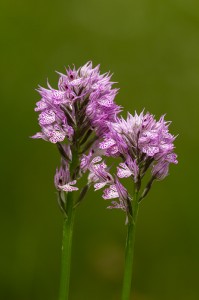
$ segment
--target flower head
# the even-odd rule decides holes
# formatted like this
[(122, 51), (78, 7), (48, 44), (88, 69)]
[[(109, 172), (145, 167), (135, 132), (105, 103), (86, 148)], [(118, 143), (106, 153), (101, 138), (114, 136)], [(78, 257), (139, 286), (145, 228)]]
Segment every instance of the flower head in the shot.
[(154, 117), (154, 116), (148, 113), (144, 114), (143, 112), (139, 115), (135, 114), (134, 116), (129, 113), (126, 120), (122, 118), (117, 118), (117, 122), (109, 124), (110, 131), (104, 136), (104, 141), (98, 146), (102, 149), (106, 149), (105, 154), (109, 156), (113, 147), (117, 147), (117, 153), (124, 159), (124, 163), (120, 164), (118, 168), (118, 175), (120, 178), (134, 176), (135, 182), (138, 176), (143, 176), (150, 165), (153, 166), (152, 171), (153, 176), (158, 179), (163, 179), (168, 174), (169, 164), (172, 163), (177, 164), (177, 156), (174, 152), (173, 154), (175, 137), (169, 133), (169, 129), (168, 129), (170, 122), (165, 121), (163, 115), (157, 122)]
[[(142, 112), (139, 116), (136, 112), (133, 116), (129, 112), (126, 120), (123, 118), (117, 118), (115, 122), (110, 122), (108, 126), (110, 130), (104, 134), (103, 139), (99, 144), (99, 147), (103, 152), (105, 156), (119, 157), (123, 160), (117, 167), (117, 175), (114, 183), (104, 190), (103, 199), (119, 198), (119, 202), (113, 202), (113, 206), (110, 208), (121, 208), (127, 212), (131, 212), (131, 198), (125, 190), (118, 178), (126, 178), (130, 177), (133, 181), (135, 185), (135, 190), (139, 197), (140, 202), (148, 193), (154, 180), (163, 180), (168, 174), (170, 164), (178, 164), (177, 156), (174, 152), (174, 143), (175, 137), (169, 133), (169, 128), (170, 122), (166, 122), (163, 115), (157, 122), (154, 117), (154, 116), (149, 113)], [(151, 177), (143, 190), (142, 195), (139, 194), (142, 187), (142, 179), (149, 168), (151, 168)]]
[(99, 66), (92, 68), (92, 62), (89, 62), (77, 70), (76, 71), (75, 67), (66, 69), (66, 74), (58, 73), (59, 75), (58, 89), (54, 89), (48, 84), (48, 89), (41, 87), (39, 87), (38, 91), (41, 96), (41, 100), (37, 102), (35, 111), (39, 112), (39, 116), (38, 120), (42, 131), (33, 136), (33, 138), (41, 138), (52, 143), (56, 143), (64, 141), (66, 139), (72, 141), (80, 136), (83, 131), (84, 133), (90, 129), (95, 131), (98, 136), (104, 134), (108, 129), (108, 122), (112, 122), (116, 120), (116, 116), (122, 110), (119, 106), (115, 104), (114, 99), (118, 90), (112, 88), (111, 76), (108, 73), (100, 75)]
[[(59, 202), (63, 211), (64, 207), (63, 192), (70, 192), (78, 190), (76, 186), (77, 180), (88, 170), (90, 171), (89, 182), (93, 182), (95, 189), (99, 189), (112, 182), (112, 177), (108, 172), (107, 166), (101, 160), (99, 156), (103, 151), (98, 148), (99, 140), (109, 129), (109, 123), (116, 121), (117, 114), (121, 111), (121, 107), (116, 104), (114, 100), (118, 90), (112, 87), (114, 83), (111, 79), (110, 73), (100, 74), (100, 66), (93, 67), (92, 62), (88, 62), (83, 66), (78, 69), (69, 67), (64, 74), (58, 72), (59, 77), (57, 89), (52, 88), (47, 81), (47, 88), (39, 87), (37, 90), (42, 98), (36, 103), (35, 111), (39, 113), (38, 120), (41, 131), (35, 134), (32, 138), (39, 138), (57, 145), (59, 151), (61, 155), (62, 161), (60, 169), (56, 170), (54, 183), (61, 196)], [(88, 190), (88, 184), (86, 189), (83, 189), (83, 193)], [(82, 198), (82, 191), (79, 196)]]

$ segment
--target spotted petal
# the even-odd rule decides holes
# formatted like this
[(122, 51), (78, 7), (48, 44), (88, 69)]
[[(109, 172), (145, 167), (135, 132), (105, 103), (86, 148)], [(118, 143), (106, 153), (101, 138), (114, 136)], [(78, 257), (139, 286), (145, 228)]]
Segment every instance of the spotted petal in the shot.
[(120, 178), (126, 178), (130, 177), (133, 173), (132, 172), (127, 166), (125, 163), (121, 163), (119, 164), (120, 166), (121, 167), (117, 167), (117, 176)]
[(68, 192), (77, 191), (78, 189), (78, 188), (73, 186), (75, 183), (76, 185), (76, 180), (75, 180), (73, 181), (72, 181), (62, 186), (58, 185), (58, 186), (60, 189), (61, 190)]
[(94, 184), (95, 191), (100, 189), (104, 187), (105, 185), (106, 187), (107, 182), (102, 182)]
[(103, 199), (107, 200), (108, 199), (118, 198), (119, 196), (119, 194), (118, 193), (115, 185), (111, 185), (110, 187), (104, 190)]

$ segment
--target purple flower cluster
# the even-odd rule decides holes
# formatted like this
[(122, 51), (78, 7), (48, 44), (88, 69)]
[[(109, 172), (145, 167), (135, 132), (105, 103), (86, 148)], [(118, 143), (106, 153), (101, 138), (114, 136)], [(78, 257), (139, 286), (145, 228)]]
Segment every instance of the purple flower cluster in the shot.
[[(41, 131), (34, 135), (33, 138), (39, 138), (57, 145), (59, 151), (61, 155), (61, 168), (56, 170), (55, 179), (55, 186), (60, 196), (59, 202), (62, 209), (64, 209), (62, 193), (76, 191), (79, 189), (75, 185), (77, 181), (88, 167), (86, 164), (83, 168), (83, 158), (87, 156), (84, 153), (91, 148), (94, 149), (98, 146), (98, 141), (108, 130), (108, 123), (116, 121), (117, 116), (121, 109), (114, 101), (116, 95), (118, 90), (111, 87), (113, 86), (110, 73), (100, 74), (99, 65), (93, 69), (91, 61), (76, 70), (75, 67), (66, 69), (66, 74), (59, 73), (58, 89), (53, 89), (48, 82), (48, 89), (39, 86), (38, 92), (41, 96), (41, 100), (36, 103), (35, 111), (39, 113), (38, 121), (41, 128)], [(80, 155), (82, 158), (82, 162), (80, 167)]]
[[(126, 178), (131, 177), (136, 185), (136, 189), (139, 193), (141, 186), (141, 181), (148, 169), (151, 168), (151, 179), (144, 190), (140, 200), (146, 196), (152, 184), (155, 179), (160, 180), (164, 179), (168, 174), (170, 164), (178, 164), (177, 156), (174, 152), (174, 143), (175, 137), (169, 133), (169, 128), (170, 122), (165, 121), (163, 115), (157, 122), (152, 114), (142, 112), (139, 116), (136, 112), (133, 117), (129, 112), (126, 120), (122, 118), (117, 118), (116, 122), (109, 122), (109, 131), (104, 135), (103, 140), (99, 145), (99, 148), (103, 150), (105, 156), (119, 157), (123, 160), (117, 168), (117, 178)], [(116, 194), (113, 193), (111, 188), (105, 191), (109, 191), (114, 199)]]
[(42, 98), (37, 104), (35, 111), (39, 111), (39, 124), (41, 128), (41, 132), (37, 133), (33, 138), (40, 138), (55, 143), (61, 142), (66, 139), (72, 142), (77, 139), (89, 130), (95, 130), (96, 134), (99, 136), (108, 130), (107, 122), (114, 122), (117, 115), (121, 110), (119, 106), (115, 104), (114, 99), (117, 93), (117, 89), (112, 89), (113, 82), (110, 81), (111, 75), (108, 73), (100, 75), (99, 66), (92, 68), (92, 63), (89, 62), (77, 70), (73, 68), (66, 69), (66, 74), (58, 73), (59, 75), (58, 89), (54, 89), (48, 84), (48, 89), (40, 87), (38, 91)]
[(117, 155), (122, 157), (125, 163), (121, 163), (117, 174), (120, 178), (133, 176), (135, 183), (138, 179), (138, 177), (143, 177), (147, 169), (152, 165), (152, 176), (160, 180), (165, 178), (168, 174), (169, 163), (177, 164), (177, 155), (173, 152), (174, 148), (174, 143), (175, 137), (169, 133), (168, 129), (170, 122), (165, 121), (163, 115), (157, 122), (154, 117), (154, 116), (148, 113), (144, 114), (143, 112), (138, 116), (136, 112), (133, 117), (129, 112), (126, 121), (122, 118), (118, 118), (116, 122), (109, 124), (109, 132), (104, 136), (104, 141), (99, 144), (99, 148), (104, 149), (107, 156), (113, 156)]

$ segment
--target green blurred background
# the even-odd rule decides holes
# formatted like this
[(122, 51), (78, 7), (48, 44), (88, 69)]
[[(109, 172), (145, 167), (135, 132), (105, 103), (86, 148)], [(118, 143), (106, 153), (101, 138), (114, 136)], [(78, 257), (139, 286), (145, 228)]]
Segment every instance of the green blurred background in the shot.
[[(62, 232), (62, 216), (58, 208), (53, 183), (54, 171), (60, 160), (55, 146), (40, 140), (32, 140), (28, 137), (38, 131), (37, 116), (33, 109), (39, 97), (35, 90), (38, 84), (45, 86), (47, 77), (52, 85), (56, 87), (57, 77), (55, 70), (64, 71), (64, 66), (69, 64), (79, 66), (91, 59), (95, 65), (100, 63), (102, 72), (110, 70), (114, 73), (113, 80), (119, 82), (120, 91), (116, 101), (125, 107), (125, 111), (140, 111), (145, 108), (158, 117), (167, 112), (167, 120), (173, 120), (171, 130), (173, 134), (179, 134), (176, 144), (180, 164), (171, 168), (171, 175), (162, 182), (157, 182), (140, 209), (139, 220), (137, 230), (133, 285), (134, 293), (133, 300), (188, 300), (199, 299), (199, 239), (198, 164), (199, 141), (198, 137), (199, 53), (199, 2), (195, 0), (143, 0), (137, 1), (117, 0), (25, 1), (3, 0), (1, 4), (1, 117), (1, 185), (0, 232), (1, 239), (0, 252), (0, 300), (52, 300), (57, 299), (59, 284), (61, 238)], [(74, 237), (70, 300), (77, 300), (120, 300), (120, 295), (123, 269), (125, 236), (124, 214), (120, 211), (110, 211), (106, 209), (107, 203), (101, 199), (101, 192), (91, 192), (77, 211)]]

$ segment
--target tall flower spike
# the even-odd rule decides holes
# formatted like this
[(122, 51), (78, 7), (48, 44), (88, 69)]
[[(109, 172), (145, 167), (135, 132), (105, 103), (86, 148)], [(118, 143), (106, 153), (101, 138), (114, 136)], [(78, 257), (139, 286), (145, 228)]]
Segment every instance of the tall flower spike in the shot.
[[(134, 116), (128, 113), (126, 121), (124, 118), (117, 118), (115, 122), (109, 122), (109, 131), (104, 134), (103, 140), (99, 144), (99, 148), (104, 151), (104, 156), (118, 157), (123, 160), (117, 168), (117, 176), (114, 183), (110, 183), (108, 188), (105, 188), (102, 197), (106, 200), (115, 199), (108, 208), (122, 209), (126, 214), (127, 233), (125, 255), (125, 262), (123, 284), (122, 295), (121, 299), (126, 300), (130, 299), (131, 292), (132, 270), (133, 256), (135, 236), (135, 231), (140, 201), (145, 198), (150, 190), (154, 180), (163, 180), (168, 174), (170, 164), (178, 164), (177, 156), (174, 152), (174, 143), (175, 137), (169, 133), (169, 126), (170, 122), (166, 122), (163, 115), (157, 122), (152, 114), (142, 112), (139, 116), (135, 111)], [(131, 196), (120, 182), (118, 178), (130, 178), (134, 181), (133, 195)], [(149, 168), (151, 168), (151, 177), (146, 185), (142, 190), (142, 180)]]
[[(114, 100), (118, 90), (113, 88), (114, 81), (112, 83), (110, 73), (100, 74), (100, 70), (99, 65), (93, 68), (92, 62), (88, 62), (83, 66), (76, 70), (76, 68), (67, 68), (65, 74), (59, 73), (58, 89), (53, 89), (47, 81), (47, 88), (39, 87), (38, 89), (41, 99), (37, 102), (35, 110), (39, 114), (38, 121), (41, 130), (32, 137), (36, 139), (42, 139), (51, 143), (56, 144), (61, 157), (61, 168), (57, 169), (54, 180), (55, 186), (58, 192), (58, 203), (64, 215), (64, 220), (61, 281), (59, 299), (68, 299), (68, 292), (70, 269), (67, 265), (70, 266), (71, 243), (74, 215), (75, 210), (85, 196), (92, 181), (96, 190), (112, 183), (113, 180), (104, 162), (101, 162), (100, 153), (98, 145), (101, 138), (109, 130), (108, 123), (116, 121), (117, 115), (121, 110), (121, 107), (116, 104)], [(90, 170), (89, 183), (84, 186), (75, 200), (72, 192), (78, 193), (77, 181), (87, 170)]]

